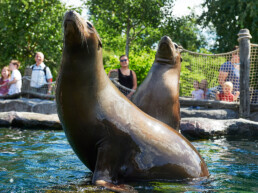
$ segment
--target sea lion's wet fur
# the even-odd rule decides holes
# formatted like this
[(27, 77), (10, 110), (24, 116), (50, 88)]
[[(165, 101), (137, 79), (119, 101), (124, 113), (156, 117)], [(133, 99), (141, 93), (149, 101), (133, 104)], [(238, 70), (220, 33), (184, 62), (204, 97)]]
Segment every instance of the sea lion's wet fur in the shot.
[[(169, 127), (144, 113), (128, 100), (112, 83), (107, 76), (104, 70), (103, 65), (101, 43), (97, 34), (93, 27), (83, 25), (75, 26), (84, 21), (73, 12), (66, 13), (64, 28), (65, 39), (64, 44), (63, 55), (56, 93), (57, 111), (64, 130), (70, 144), (83, 163), (94, 173), (92, 181), (100, 185), (108, 183), (120, 183), (124, 181), (152, 180), (157, 179), (180, 179), (207, 176), (208, 172), (207, 167), (195, 148), (180, 134)], [(82, 39), (87, 42), (80, 43), (80, 38), (81, 34), (88, 36)], [(88, 30), (84, 33), (78, 32), (75, 30)], [(70, 21), (75, 17), (77, 22)], [(89, 30), (93, 32), (89, 34)]]
[(155, 57), (155, 60), (146, 78), (138, 88), (132, 98), (132, 102), (142, 110), (146, 113), (159, 120), (167, 124), (173, 128), (179, 131), (180, 123), (180, 114), (179, 91), (179, 82), (181, 66), (181, 60), (180, 49), (176, 48), (174, 44), (169, 37), (165, 36), (160, 40), (158, 47)]

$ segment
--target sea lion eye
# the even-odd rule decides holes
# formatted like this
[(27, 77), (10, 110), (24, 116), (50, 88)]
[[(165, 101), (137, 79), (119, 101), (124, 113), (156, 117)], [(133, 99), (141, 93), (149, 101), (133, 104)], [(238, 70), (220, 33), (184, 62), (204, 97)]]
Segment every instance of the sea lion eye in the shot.
[(87, 22), (88, 27), (93, 28), (93, 25), (89, 22)]
[(177, 44), (173, 42), (174, 45), (176, 49), (178, 49), (178, 45)]

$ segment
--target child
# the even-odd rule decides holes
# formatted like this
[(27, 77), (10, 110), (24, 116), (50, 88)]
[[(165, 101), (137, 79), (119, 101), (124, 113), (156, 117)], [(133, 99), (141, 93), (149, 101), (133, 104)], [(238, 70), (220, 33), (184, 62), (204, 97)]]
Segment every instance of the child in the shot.
[(216, 94), (216, 100), (226, 101), (231, 102), (236, 101), (240, 93), (238, 90), (235, 95), (232, 94), (233, 88), (233, 84), (229, 81), (228, 81), (224, 83), (222, 88), (223, 90), (223, 92), (221, 93), (218, 91)]
[(202, 79), (204, 80), (201, 80), (200, 85), (200, 89), (204, 91), (204, 99), (208, 99), (209, 98), (208, 94), (209, 96), (208, 83), (206, 79)]
[(18, 69), (20, 65), (20, 62), (17, 60), (11, 60), (10, 65), (9, 63), (9, 68), (12, 72), (10, 80), (8, 83), (9, 86), (10, 84), (10, 86), (9, 90), (8, 95), (10, 95), (21, 92), (22, 81), (22, 77), (21, 74)]
[(204, 91), (200, 89), (199, 88), (199, 81), (195, 80), (193, 84), (193, 86), (195, 89), (196, 90), (192, 91), (192, 98), (194, 99), (201, 100), (199, 99), (204, 99)]
[(0, 96), (3, 96), (7, 94), (9, 89), (8, 88), (8, 84), (10, 76), (10, 73), (9, 68), (10, 67), (7, 66), (3, 67), (3, 68), (1, 72), (0, 87)]

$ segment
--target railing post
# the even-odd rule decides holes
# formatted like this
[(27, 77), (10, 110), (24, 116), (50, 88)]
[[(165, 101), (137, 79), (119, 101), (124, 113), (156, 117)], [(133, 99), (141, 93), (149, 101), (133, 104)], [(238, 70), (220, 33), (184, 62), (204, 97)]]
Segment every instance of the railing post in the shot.
[(238, 34), (239, 38), (238, 39), (239, 43), (240, 65), (240, 104), (239, 111), (240, 117), (244, 118), (248, 118), (250, 115), (250, 97), (249, 84), (250, 74), (249, 76), (250, 70), (250, 39), (252, 38), (248, 29), (241, 29)]

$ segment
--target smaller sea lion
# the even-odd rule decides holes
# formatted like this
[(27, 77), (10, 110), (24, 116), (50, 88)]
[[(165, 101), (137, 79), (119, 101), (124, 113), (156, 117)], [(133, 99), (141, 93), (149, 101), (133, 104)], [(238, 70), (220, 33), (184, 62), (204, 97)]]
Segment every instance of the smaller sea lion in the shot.
[(154, 62), (146, 78), (138, 88), (132, 98), (132, 102), (142, 110), (153, 117), (167, 124), (173, 128), (179, 131), (180, 123), (180, 114), (179, 91), (179, 83), (181, 67), (181, 56), (177, 45), (174, 44), (168, 36), (163, 36), (159, 43)]

